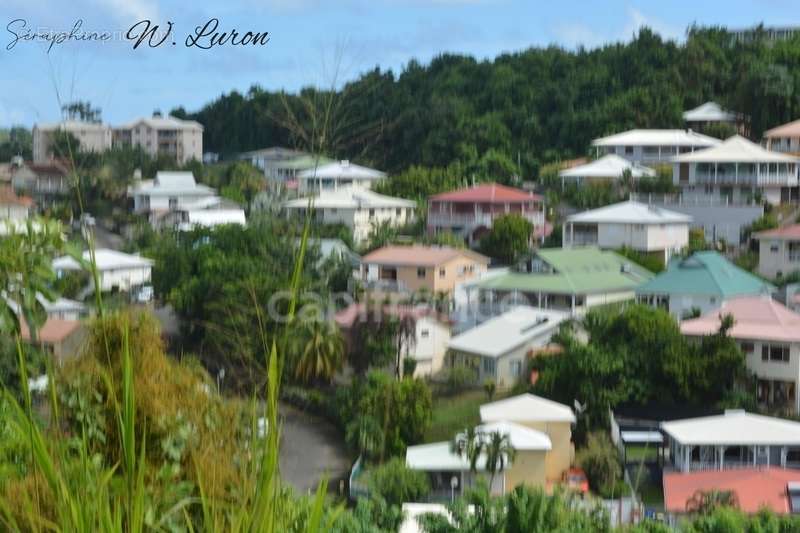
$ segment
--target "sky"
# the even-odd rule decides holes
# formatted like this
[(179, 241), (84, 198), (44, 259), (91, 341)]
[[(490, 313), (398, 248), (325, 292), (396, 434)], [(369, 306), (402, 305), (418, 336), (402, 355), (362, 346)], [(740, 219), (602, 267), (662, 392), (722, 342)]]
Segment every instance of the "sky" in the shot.
[[(616, 0), (595, 1), (481, 0), (183, 0), (0, 0), (0, 127), (58, 121), (61, 117), (59, 103), (86, 99), (102, 109), (103, 120), (114, 125), (183, 105), (190, 112), (234, 89), (244, 93), (255, 83), (265, 89), (294, 91), (306, 85), (327, 86), (349, 80), (376, 66), (399, 73), (411, 58), (426, 63), (441, 52), (464, 53), (486, 60), (506, 52), (553, 44), (567, 48), (600, 46), (604, 43), (629, 40), (641, 26), (648, 26), (665, 37), (681, 41), (690, 23), (745, 28), (761, 22), (767, 25), (800, 25), (796, 0), (686, 0), (650, 1)], [(269, 32), (269, 42), (263, 46), (218, 46), (207, 50), (185, 46), (185, 38), (214, 17), (219, 20), (217, 31)], [(20, 19), (38, 33), (70, 30), (80, 18), (83, 31), (109, 32), (113, 35), (109, 41), (69, 41), (49, 47), (49, 42), (21, 40), (11, 47), (15, 32), (22, 35)], [(172, 21), (172, 32), (161, 47), (133, 49), (133, 42), (123, 37), (130, 27), (146, 18), (162, 29)]]

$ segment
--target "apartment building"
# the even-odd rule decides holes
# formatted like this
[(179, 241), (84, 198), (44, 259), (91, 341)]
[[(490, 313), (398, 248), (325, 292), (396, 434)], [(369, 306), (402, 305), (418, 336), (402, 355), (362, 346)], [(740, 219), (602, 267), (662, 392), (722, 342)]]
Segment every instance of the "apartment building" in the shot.
[(33, 153), (33, 163), (38, 164), (46, 163), (57, 157), (64, 157), (68, 154), (54, 154), (54, 142), (59, 132), (68, 133), (80, 142), (78, 146), (69, 147), (74, 151), (93, 152), (100, 153), (112, 148), (112, 127), (106, 124), (71, 120), (48, 124), (34, 124), (32, 131)]
[(153, 157), (166, 156), (173, 158), (180, 164), (184, 164), (192, 160), (203, 161), (203, 126), (198, 122), (178, 119), (172, 116), (163, 117), (157, 114), (148, 118), (141, 118), (113, 129), (113, 145), (140, 147), (148, 154)]

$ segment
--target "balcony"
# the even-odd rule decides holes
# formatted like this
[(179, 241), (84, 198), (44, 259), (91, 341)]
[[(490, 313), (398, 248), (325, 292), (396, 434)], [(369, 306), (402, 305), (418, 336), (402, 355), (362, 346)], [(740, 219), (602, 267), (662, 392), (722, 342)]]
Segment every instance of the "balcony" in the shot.
[[(433, 213), (429, 213), (428, 218), (428, 226), (472, 228), (482, 226), (491, 227), (494, 218), (512, 213), (498, 212), (500, 213), (480, 213), (476, 214), (472, 213), (465, 214)], [(536, 226), (544, 225), (545, 221), (544, 214), (540, 211), (534, 212), (515, 212)]]

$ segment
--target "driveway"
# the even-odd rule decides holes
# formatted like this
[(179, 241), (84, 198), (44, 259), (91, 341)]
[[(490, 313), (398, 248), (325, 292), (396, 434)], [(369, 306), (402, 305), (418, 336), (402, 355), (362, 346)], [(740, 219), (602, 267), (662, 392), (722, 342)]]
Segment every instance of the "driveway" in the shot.
[(304, 494), (314, 491), (323, 476), (327, 477), (330, 491), (339, 492), (339, 479), (346, 479), (353, 461), (348, 454), (341, 435), (331, 423), (303, 412), (291, 406), (281, 403), (279, 409), (282, 425), (282, 433), (280, 455), (280, 466), (282, 479), (299, 493)]

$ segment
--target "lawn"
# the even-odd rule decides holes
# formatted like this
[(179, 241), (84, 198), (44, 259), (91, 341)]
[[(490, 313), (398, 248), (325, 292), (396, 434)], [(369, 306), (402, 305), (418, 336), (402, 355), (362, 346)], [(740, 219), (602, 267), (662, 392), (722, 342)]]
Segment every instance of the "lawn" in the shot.
[[(431, 424), (425, 436), (425, 442), (450, 441), (456, 433), (468, 426), (473, 426), (480, 423), (479, 406), (488, 402), (487, 396), (483, 390), (470, 390), (454, 395), (443, 395), (434, 397), (432, 420)], [(493, 399), (500, 399), (499, 395)]]
[(656, 462), (658, 459), (658, 448), (654, 445), (649, 446), (639, 445), (628, 445), (626, 448), (626, 460), (628, 464), (641, 462), (644, 458), (644, 462)]

